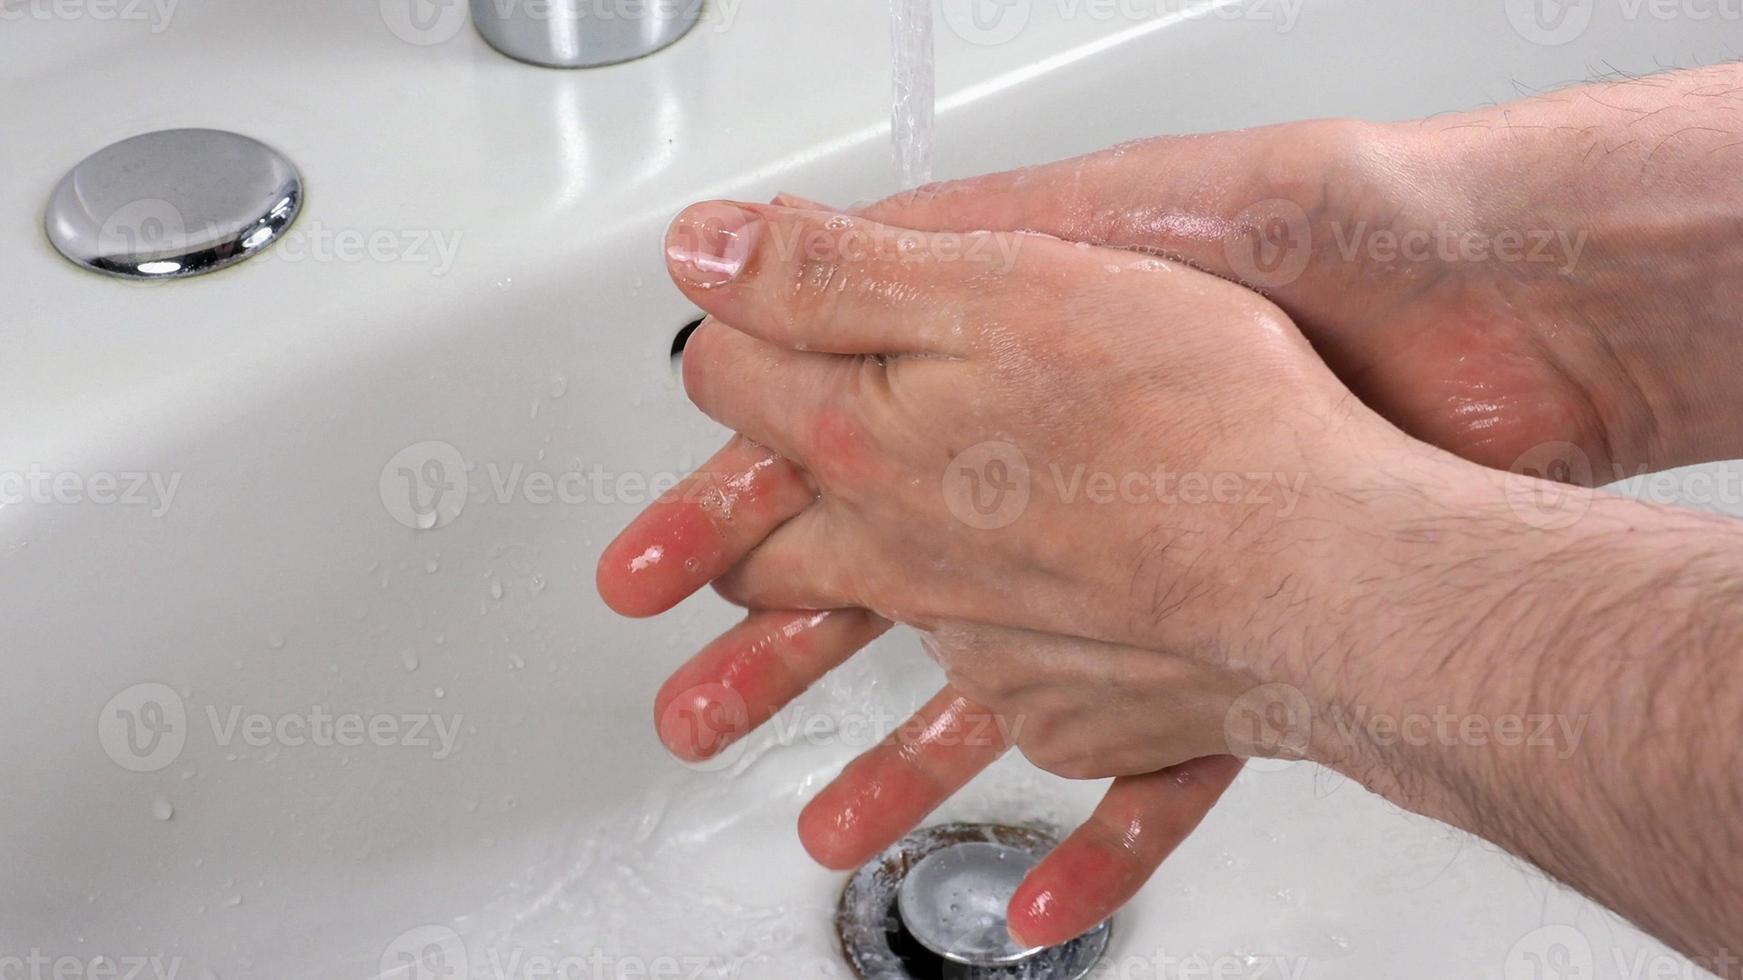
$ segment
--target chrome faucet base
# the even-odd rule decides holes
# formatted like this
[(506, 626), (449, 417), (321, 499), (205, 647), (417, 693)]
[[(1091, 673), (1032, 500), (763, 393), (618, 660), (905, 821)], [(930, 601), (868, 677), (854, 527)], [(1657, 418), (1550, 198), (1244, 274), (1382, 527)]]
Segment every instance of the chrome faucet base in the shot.
[(640, 58), (671, 45), (688, 33), (700, 19), (705, 0), (470, 0), (474, 25), (488, 43), (511, 58), (543, 67), (570, 68), (598, 67)]

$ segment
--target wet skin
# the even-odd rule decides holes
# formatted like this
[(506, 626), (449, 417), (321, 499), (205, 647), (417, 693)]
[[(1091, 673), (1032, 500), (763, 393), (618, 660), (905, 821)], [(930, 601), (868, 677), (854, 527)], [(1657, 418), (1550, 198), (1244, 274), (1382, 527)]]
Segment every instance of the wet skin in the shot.
[[(998, 627), (989, 596), (1010, 586), (1002, 572), (975, 584), (983, 594), (924, 608), (922, 597), (944, 598), (964, 583), (950, 574), (916, 590), (861, 583), (826, 556), (872, 551), (860, 542), (823, 550), (808, 528), (837, 487), (854, 494), (896, 481), (918, 486), (912, 505), (937, 511), (939, 466), (968, 435), (892, 460), (866, 431), (867, 406), (833, 402), (826, 392), (889, 383), (893, 371), (948, 372), (972, 356), (989, 371), (971, 382), (984, 393), (1019, 391), (1019, 415), (1050, 398), (1052, 381), (998, 332), (1052, 328), (1085, 317), (1087, 308), (1124, 310), (1134, 323), (1171, 306), (1170, 320), (1209, 315), (1267, 351), (1274, 379), (1323, 418), (1342, 418), (1344, 393), (1281, 314), (1252, 293), (1185, 267), (1036, 236), (1008, 236), (1018, 269), (950, 261), (946, 243), (818, 212), (714, 205), (697, 208), (673, 227), (676, 271), (687, 291), (715, 316), (756, 326), (768, 340), (710, 321), (693, 337), (686, 359), (686, 385), (705, 410), (758, 440), (738, 439), (622, 534), (601, 559), (600, 590), (615, 610), (656, 615), (709, 582), (753, 612), (745, 623), (708, 647), (662, 690), (655, 710), (663, 740), (681, 758), (705, 758), (757, 725), (897, 619), (931, 627), (951, 684), (885, 743), (855, 762), (804, 811), (800, 834), (813, 855), (830, 867), (854, 867), (897, 839), (1015, 742), (1031, 760), (1065, 776), (1119, 776), (1096, 813), (1034, 872), (1013, 904), (1011, 927), (1026, 943), (1053, 944), (1078, 935), (1125, 902), (1199, 821), (1237, 772), (1220, 723), (1246, 682), (1241, 675), (1185, 657), (1156, 658), (1131, 641), (1156, 642), (1149, 633), (1096, 631), (1095, 623), (1122, 619), (1108, 608), (1062, 619), (1048, 614)], [(1142, 704), (1112, 740), (1097, 731), (1108, 715), (1081, 706), (1141, 672), (1172, 710)], [(1118, 428), (1115, 418), (1066, 419), (1038, 430), (1029, 448), (1045, 451)], [(1084, 322), (1078, 338), (1108, 338), (1074, 351), (1079, 360), (1105, 365), (1121, 352), (1122, 332)], [(830, 256), (822, 266), (785, 268), (777, 241), (785, 232)], [(921, 418), (971, 417), (978, 408), (948, 399), (893, 425), (904, 430)], [(1086, 533), (1106, 516), (1061, 503), (1052, 511)], [(1034, 324), (985, 329), (1038, 304), (1056, 305)], [(991, 302), (964, 332), (935, 333), (937, 323), (966, 323), (961, 306)], [(1056, 551), (1057, 527), (1017, 546), (1025, 555)], [(1104, 378), (1144, 383), (1158, 363), (1142, 363)], [(900, 576), (910, 550), (899, 543), (882, 564), (885, 575)], [(1201, 410), (1202, 393), (1193, 377), (1172, 394)], [(1365, 416), (1380, 443), (1405, 444), (1404, 436)], [(1083, 607), (1076, 589), (1034, 609)], [(767, 241), (745, 243), (747, 218), (767, 228)], [(1051, 678), (1065, 671), (1064, 685), (1006, 683), (1013, 677)], [(1077, 669), (1129, 657), (1134, 671)], [(960, 552), (935, 564), (966, 569), (979, 561)], [(801, 317), (780, 308), (794, 295), (808, 308)], [(696, 249), (719, 253), (719, 259), (685, 263)], [(725, 266), (744, 278), (707, 284)], [(1201, 633), (1171, 638), (1178, 645), (1208, 641)], [(913, 357), (867, 357), (879, 349), (911, 353)], [(1130, 465), (1150, 467), (1149, 452), (1141, 449)], [(927, 474), (910, 481), (892, 463)], [(1026, 526), (1047, 529), (1052, 522), (1038, 514)], [(969, 392), (941, 374), (945, 391)], [(1122, 591), (1106, 580), (1088, 591)], [(992, 714), (1026, 723), (1001, 727)]]
[[(1605, 401), (1592, 393), (1620, 389), (1665, 402), (1651, 382), (1616, 385), (1631, 368), (1599, 344), (1533, 334), (1532, 324), (1582, 311), (1546, 269), (1497, 269), (1471, 263), (1364, 265), (1318, 251), (1293, 280), (1265, 284), (1350, 387), (1405, 430), (1474, 460), (1504, 467), (1541, 442), (1564, 440), (1584, 447), (1601, 478), (1614, 466), (1652, 466), (1712, 457), (1712, 445), (1663, 443), (1640, 433), (1645, 405)], [(755, 432), (771, 449), (741, 437), (624, 533), (601, 560), (600, 589), (613, 608), (630, 615), (656, 615), (708, 583), (755, 611), (676, 674), (659, 695), (655, 712), (662, 739), (682, 759), (715, 755), (888, 628), (888, 619), (862, 610), (823, 608), (832, 600), (873, 598), (880, 590), (783, 589), (808, 566), (802, 557), (745, 562), (766, 540), (818, 503), (825, 491), (798, 458), (844, 484), (882, 477), (854, 419), (799, 396), (777, 406), (808, 420), (804, 432)], [(1420, 134), (1381, 140), (1362, 134), (1368, 152), (1352, 154), (1348, 130), (1313, 124), (1203, 139), (1157, 141), (1036, 170), (949, 185), (870, 206), (859, 214), (916, 230), (1034, 229), (1078, 240), (1172, 255), (1217, 274), (1237, 279), (1245, 204), (1283, 196), (1299, 201), (1312, 220), (1431, 222), (1443, 211), (1473, 221), (1471, 202), (1485, 166), (1445, 182), (1446, 195), (1430, 198), (1415, 177), (1431, 154)], [(1138, 651), (1108, 638), (1059, 637), (1039, 630), (1055, 621), (997, 630), (884, 606), (890, 616), (924, 621), (955, 638), (941, 656), (953, 681), (915, 719), (853, 764), (804, 811), (800, 834), (815, 857), (829, 867), (854, 867), (891, 843), (1005, 751), (1012, 727), (971, 693), (1026, 719), (1047, 716), (976, 667), (976, 646), (1061, 651)], [(1240, 766), (1228, 756), (1209, 756), (1155, 771), (1139, 749), (1096, 744), (1101, 770), (1041, 743), (1023, 749), (1047, 768), (1068, 775), (1120, 775), (1096, 814), (1032, 875), (1012, 907), (1012, 927), (1025, 941), (1052, 945), (1091, 927), (1129, 898), (1212, 806)], [(739, 377), (789, 378), (796, 355), (935, 354), (936, 336), (861, 330), (847, 350), (794, 330), (791, 312), (745, 329), (761, 343), (718, 340), (718, 351), (688, 358), (687, 384), (703, 403), (710, 368)], [(677, 280), (706, 308), (735, 326), (762, 315), (711, 294), (732, 284), (706, 282), (752, 254), (731, 255), (738, 240), (694, 215), (673, 234), (692, 254), (703, 239), (727, 246), (725, 263), (674, 264)], [(718, 394), (703, 407), (742, 432), (751, 398)], [(1190, 736), (1135, 725), (1126, 729), (1176, 744), (1175, 756), (1192, 755)], [(812, 211), (810, 232), (827, 238), (836, 217), (808, 201), (784, 201)], [(1194, 724), (1205, 728), (1225, 690)], [(705, 334), (719, 339), (727, 328), (713, 321)], [(1076, 272), (1088, 282), (1110, 266)], [(818, 610), (771, 611), (803, 604)]]
[[(657, 615), (732, 568), (769, 533), (810, 505), (816, 493), (802, 471), (776, 454), (738, 437), (615, 540), (601, 560), (600, 588), (613, 608), (630, 615)], [(1239, 761), (1225, 755), (1191, 761), (1167, 770), (1117, 779), (1096, 812), (1033, 871), (1012, 903), (1011, 924), (1030, 944), (1053, 945), (1079, 935), (1122, 907), (1207, 814), (1240, 769)], [(861, 609), (754, 611), (673, 674), (655, 698), (656, 729), (668, 749), (685, 761), (701, 762), (724, 751), (891, 627), (889, 621)], [(857, 867), (922, 823), (928, 814), (1009, 750), (1012, 725), (949, 686), (879, 745), (856, 760), (812, 801), (800, 817), (801, 840), (819, 863), (841, 871)]]

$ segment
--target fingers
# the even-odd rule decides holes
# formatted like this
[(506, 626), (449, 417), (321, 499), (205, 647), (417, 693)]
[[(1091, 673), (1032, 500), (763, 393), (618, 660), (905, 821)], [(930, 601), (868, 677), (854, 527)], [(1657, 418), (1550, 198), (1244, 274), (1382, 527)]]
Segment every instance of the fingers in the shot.
[(672, 225), (667, 238), (668, 265), (674, 281), (699, 307), (733, 327), (788, 349), (849, 354), (934, 354), (956, 356), (967, 353), (964, 325), (971, 317), (963, 298), (987, 291), (988, 279), (1009, 271), (1017, 237), (975, 233), (949, 240), (839, 215), (762, 205), (709, 202), (689, 207)]
[(804, 463), (811, 424), (843, 396), (857, 389), (864, 376), (884, 370), (876, 361), (793, 350), (758, 339), (711, 317), (696, 330), (686, 348), (683, 369), (686, 392), (699, 408), (722, 425), (779, 451), (784, 457)]
[(1007, 751), (1010, 741), (1001, 720), (991, 711), (947, 687), (878, 746), (857, 758), (803, 810), (799, 823), (801, 840), (812, 857), (825, 867), (844, 871), (863, 864), (914, 829), (936, 808)]
[(822, 612), (758, 611), (718, 638), (669, 678), (655, 700), (656, 726), (663, 744), (677, 757), (691, 763), (712, 758), (758, 727), (828, 673), (887, 630), (891, 624), (862, 610), (835, 610)]
[[(1264, 129), (1202, 136), (1156, 138), (1033, 168), (931, 185), (877, 202), (856, 212), (874, 222), (927, 231), (1028, 230), (1071, 241), (1178, 256), (1195, 266), (1223, 277), (1237, 277), (1230, 260), (1230, 240), (1245, 233), (1252, 220), (1250, 208), (1280, 194), (1273, 182), (1259, 180), (1276, 168), (1274, 135)], [(1281, 166), (1308, 167), (1286, 159)]]
[(834, 212), (838, 210), (817, 201), (786, 192), (781, 192), (772, 199), (771, 203), (777, 206), (802, 210)]
[(1128, 902), (1215, 805), (1240, 770), (1242, 762), (1226, 755), (1198, 759), (1153, 774), (1118, 778), (1088, 821), (1058, 846), (1029, 874), (1012, 899), (1007, 916), (1012, 935), (1024, 946), (1052, 946), (1069, 941), (1099, 924)]
[(627, 616), (651, 616), (666, 611), (734, 565), (778, 527), (811, 504), (816, 495), (803, 471), (773, 451), (738, 437), (683, 482), (647, 509), (604, 550), (598, 565), (596, 586), (610, 608)]
[(853, 585), (847, 580), (845, 564), (838, 556), (842, 553), (841, 541), (828, 530), (826, 511), (817, 507), (775, 530), (763, 543), (714, 582), (717, 592), (730, 602), (748, 608), (771, 608), (812, 610), (836, 608), (860, 604)]

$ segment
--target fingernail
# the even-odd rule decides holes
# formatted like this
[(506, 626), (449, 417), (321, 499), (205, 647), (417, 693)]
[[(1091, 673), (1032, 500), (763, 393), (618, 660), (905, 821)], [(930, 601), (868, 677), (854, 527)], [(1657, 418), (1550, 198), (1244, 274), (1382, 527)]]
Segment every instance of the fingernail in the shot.
[(756, 213), (735, 205), (719, 202), (694, 205), (681, 214), (668, 232), (666, 251), (672, 273), (675, 277), (702, 288), (713, 288), (732, 282), (741, 275), (760, 237), (764, 222)]

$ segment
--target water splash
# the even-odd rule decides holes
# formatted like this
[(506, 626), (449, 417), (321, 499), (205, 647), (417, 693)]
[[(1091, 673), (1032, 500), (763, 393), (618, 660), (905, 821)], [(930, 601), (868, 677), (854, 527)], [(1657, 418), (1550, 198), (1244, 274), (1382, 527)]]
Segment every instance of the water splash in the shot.
[(890, 0), (894, 59), (892, 115), (892, 132), (899, 187), (906, 190), (931, 182), (933, 172), (936, 84), (932, 0)]

